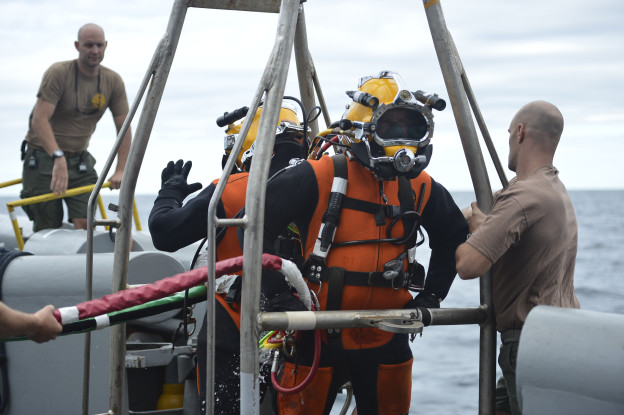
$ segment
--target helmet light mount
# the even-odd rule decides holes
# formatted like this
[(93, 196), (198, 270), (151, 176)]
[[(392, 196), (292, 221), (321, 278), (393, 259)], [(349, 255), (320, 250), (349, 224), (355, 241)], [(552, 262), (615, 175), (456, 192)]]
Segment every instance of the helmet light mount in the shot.
[(357, 90), (359, 91), (347, 91), (348, 96), (353, 99), (353, 101), (372, 109), (376, 108), (379, 104), (379, 98), (367, 93)]
[(438, 96), (437, 94), (429, 94), (421, 90), (418, 90), (413, 93), (416, 99), (420, 102), (426, 105), (427, 107), (435, 109), (438, 111), (443, 111), (446, 107), (446, 101)]

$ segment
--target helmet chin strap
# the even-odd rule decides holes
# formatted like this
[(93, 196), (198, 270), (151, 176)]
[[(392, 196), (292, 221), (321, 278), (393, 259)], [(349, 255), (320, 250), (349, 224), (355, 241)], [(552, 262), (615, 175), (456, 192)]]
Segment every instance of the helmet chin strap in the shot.
[(400, 172), (395, 169), (392, 163), (384, 162), (375, 162), (371, 153), (370, 144), (364, 140), (350, 145), (350, 150), (353, 155), (362, 165), (375, 174), (376, 177), (381, 180), (393, 180), (400, 176), (404, 176), (410, 179), (416, 178), (427, 166), (431, 158), (432, 150), (432, 145), (430, 144), (418, 151), (418, 155), (412, 168), (405, 172)]

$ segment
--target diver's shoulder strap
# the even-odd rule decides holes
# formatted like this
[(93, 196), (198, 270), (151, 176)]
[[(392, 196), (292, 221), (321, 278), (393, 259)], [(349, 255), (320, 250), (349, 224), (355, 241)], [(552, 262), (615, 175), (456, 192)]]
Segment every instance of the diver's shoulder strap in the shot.
[(343, 154), (332, 156), (332, 160), (334, 168), (334, 175), (327, 209), (323, 217), (319, 233), (312, 254), (324, 260), (327, 256), (329, 252), (329, 248), (334, 238), (340, 215), (342, 201), (347, 191), (348, 171), (347, 159)]
[[(413, 212), (417, 209), (416, 204), (416, 199), (414, 191), (408, 178), (401, 176), (398, 179), (398, 195), (401, 213), (405, 214), (407, 212)], [(402, 219), (404, 228), (407, 233), (410, 230), (415, 229), (414, 226), (419, 224), (420, 220), (420, 217), (417, 212), (416, 215), (404, 215)], [(414, 247), (416, 243), (416, 235), (408, 241), (408, 249)], [(423, 191), (421, 191), (421, 202)]]

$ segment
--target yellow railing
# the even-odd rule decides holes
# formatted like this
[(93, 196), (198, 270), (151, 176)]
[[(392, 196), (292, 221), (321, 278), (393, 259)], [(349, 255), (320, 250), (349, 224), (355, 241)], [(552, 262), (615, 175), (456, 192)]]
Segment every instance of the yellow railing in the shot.
[[(23, 236), (19, 227), (17, 220), (17, 216), (14, 211), (16, 207), (24, 206), (63, 198), (91, 192), (96, 185), (88, 185), (67, 190), (62, 196), (58, 196), (52, 193), (35, 196), (6, 203), (19, 250), (23, 250), (24, 246)], [(136, 201), (133, 201), (133, 217), (137, 231), (141, 231), (141, 226)], [(98, 205), (102, 219), (107, 219), (106, 212), (101, 195), (98, 193)], [(8, 187), (22, 182), (22, 178), (0, 183), (0, 188)], [(110, 182), (107, 182), (102, 185), (102, 188), (110, 187)]]

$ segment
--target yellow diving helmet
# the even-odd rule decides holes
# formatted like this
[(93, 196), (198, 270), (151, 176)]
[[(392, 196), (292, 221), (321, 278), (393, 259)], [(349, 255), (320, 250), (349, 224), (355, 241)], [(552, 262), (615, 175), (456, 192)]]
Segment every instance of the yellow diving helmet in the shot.
[(350, 149), (360, 161), (382, 178), (387, 179), (402, 175), (416, 177), (428, 164), (431, 152), (430, 142), (434, 128), (432, 109), (443, 110), (446, 103), (435, 95), (428, 95), (420, 91), (412, 92), (407, 89), (399, 74), (388, 71), (382, 71), (377, 75), (360, 78), (357, 91), (346, 91), (352, 100), (340, 123), (341, 130), (352, 131), (352, 136), (343, 138), (349, 141)]
[[(283, 102), (280, 111), (276, 131), (275, 145), (291, 140), (302, 146), (304, 137), (303, 128), (299, 122), (295, 108), (287, 102)], [(254, 153), (256, 136), (257, 136), (262, 110), (260, 106), (253, 117), (251, 125), (240, 150), (236, 156), (236, 165), (240, 171), (248, 171)], [(224, 140), (224, 145), (226, 156), (229, 156), (242, 127), (243, 121), (235, 123), (230, 123), (227, 128)], [(239, 119), (245, 116), (248, 110), (246, 106), (231, 113), (239, 112)]]

